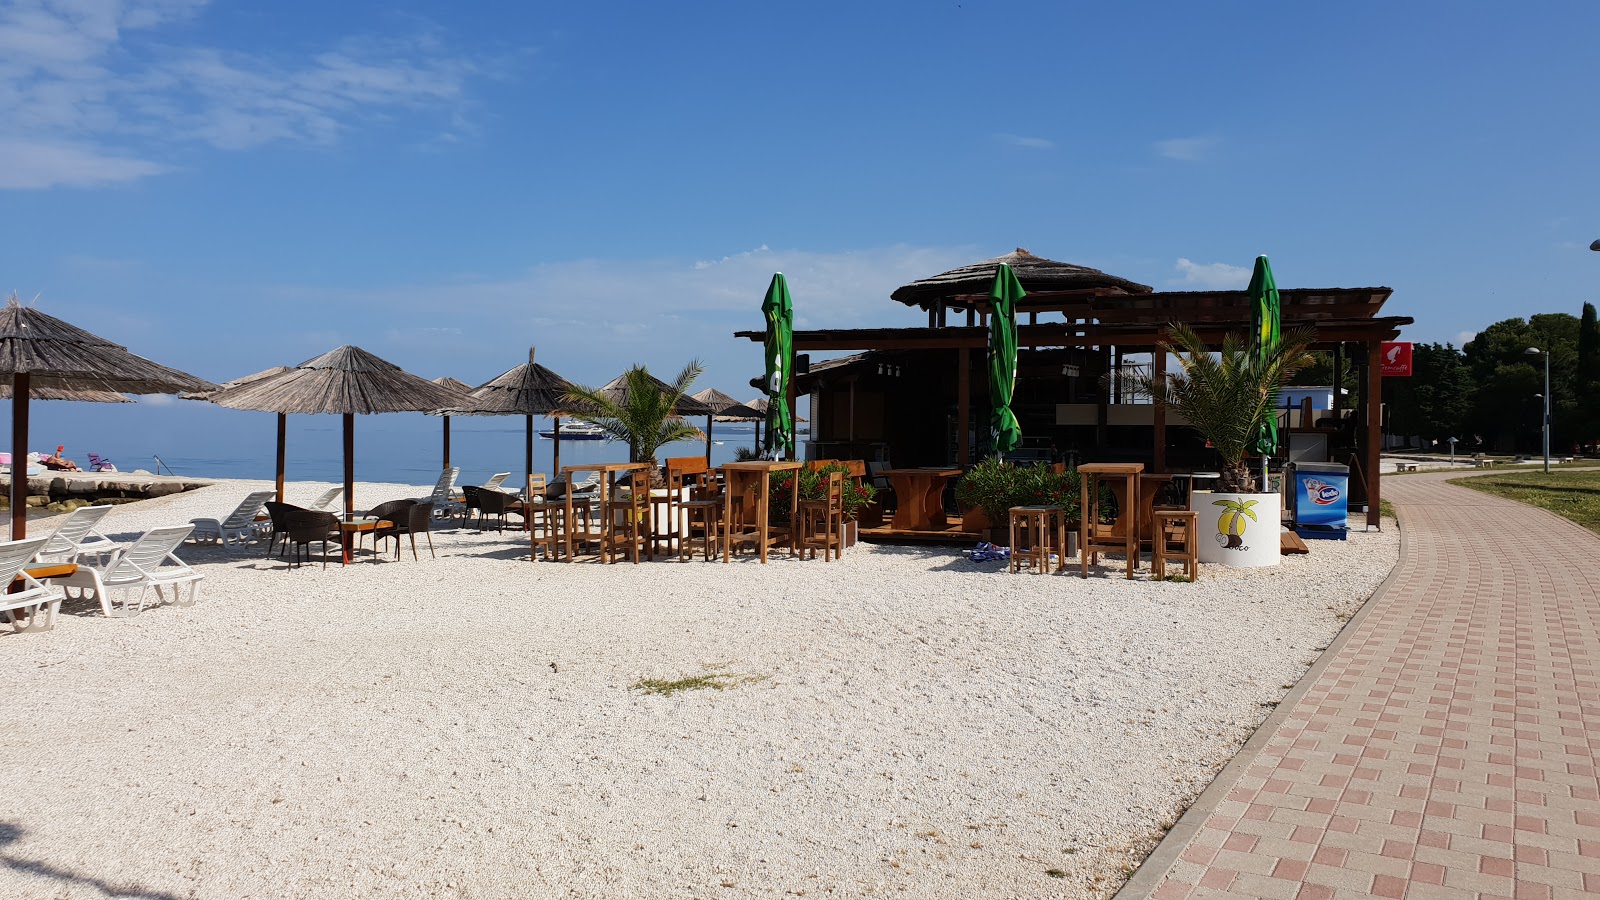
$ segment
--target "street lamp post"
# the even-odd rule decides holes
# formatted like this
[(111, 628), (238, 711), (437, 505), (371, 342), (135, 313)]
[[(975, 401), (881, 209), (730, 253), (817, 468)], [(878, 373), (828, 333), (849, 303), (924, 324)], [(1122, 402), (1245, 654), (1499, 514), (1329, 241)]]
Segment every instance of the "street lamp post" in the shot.
[[(1550, 356), (1549, 351), (1531, 347), (1524, 352), (1529, 355), (1539, 355), (1544, 357), (1544, 379), (1542, 436), (1544, 463), (1544, 472), (1548, 475), (1550, 466), (1551, 395), (1550, 390)], [(1595, 243), (1600, 244), (1600, 240)]]

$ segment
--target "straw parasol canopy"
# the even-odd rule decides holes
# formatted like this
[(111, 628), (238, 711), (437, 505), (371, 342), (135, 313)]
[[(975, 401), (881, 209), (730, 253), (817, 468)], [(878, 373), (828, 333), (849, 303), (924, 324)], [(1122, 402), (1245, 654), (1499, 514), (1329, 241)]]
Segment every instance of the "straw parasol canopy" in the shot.
[(535, 362), (536, 348), (529, 347), (528, 362), (510, 369), (488, 382), (470, 391), (464, 399), (452, 408), (440, 412), (450, 415), (493, 416), (520, 415), (525, 417), (525, 459), (527, 474), (531, 475), (533, 468), (533, 416), (548, 415), (556, 419), (554, 466), (556, 470), (553, 477), (559, 477), (560, 457), (559, 420), (563, 398), (571, 383), (551, 370)]
[[(452, 414), (448, 409), (428, 411), (429, 415), (440, 416), (442, 421), (442, 466), (445, 471), (451, 468), (451, 452), (450, 418)], [(448, 376), (432, 379), (433, 383), (450, 391), (458, 397), (457, 402), (464, 398), (473, 389), (470, 385)]]
[[(136, 401), (120, 392), (97, 390), (75, 390), (59, 388), (45, 388), (29, 387), (30, 400), (95, 402), (102, 403), (132, 403)], [(13, 396), (10, 383), (0, 383), (0, 399), (9, 399)]]
[[(680, 417), (710, 415), (716, 412), (711, 406), (692, 395), (686, 395), (674, 406), (674, 413)], [(599, 391), (620, 405), (625, 405), (627, 397), (626, 375), (620, 375), (602, 387)], [(663, 394), (670, 394), (673, 388), (651, 375), (651, 380)]]
[(281, 373), (248, 381), (218, 391), (209, 397), (210, 401), (229, 408), (291, 414), (336, 414), (343, 415), (345, 515), (353, 515), (354, 415), (402, 412), (426, 412), (447, 407), (457, 399), (454, 393), (355, 346), (345, 345)]
[[(0, 381), (11, 385), (13, 459), (26, 460), (28, 437), (28, 401), (46, 390), (72, 392), (109, 392), (121, 394), (150, 394), (208, 390), (216, 386), (208, 381), (130, 353), (126, 348), (32, 308), (23, 307), (13, 293), (0, 313)], [(25, 474), (11, 479), (12, 540), (26, 537), (27, 480)]]
[(962, 309), (985, 303), (1000, 265), (1005, 264), (1011, 267), (1026, 293), (1073, 291), (1113, 294), (1147, 294), (1153, 292), (1150, 287), (1091, 268), (1038, 257), (1020, 247), (1015, 252), (958, 268), (904, 285), (890, 294), (893, 299), (909, 306), (920, 306), (926, 310), (942, 300), (947, 307)]
[(708, 388), (690, 395), (696, 400), (710, 407), (719, 415), (725, 408), (738, 405), (738, 401), (733, 397), (714, 388)]

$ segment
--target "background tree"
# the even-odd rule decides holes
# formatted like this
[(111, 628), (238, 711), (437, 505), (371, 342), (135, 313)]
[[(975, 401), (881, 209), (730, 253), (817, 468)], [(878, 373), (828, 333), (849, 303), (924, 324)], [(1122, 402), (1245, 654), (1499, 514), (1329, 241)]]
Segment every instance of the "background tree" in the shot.
[(1424, 343), (1413, 347), (1413, 375), (1408, 378), (1385, 379), (1384, 384), (1390, 405), (1390, 431), (1396, 434), (1421, 437), (1425, 449), (1437, 441), (1440, 447), (1452, 436), (1464, 439), (1473, 409), (1474, 380), (1461, 351), (1450, 344)]
[(1539, 446), (1542, 402), (1536, 395), (1543, 393), (1543, 359), (1526, 353), (1529, 346), (1550, 351), (1554, 421), (1552, 449), (1571, 444), (1574, 426), (1588, 408), (1578, 400), (1577, 383), (1579, 319), (1569, 314), (1557, 313), (1502, 320), (1485, 328), (1463, 347), (1464, 357), (1475, 386), (1468, 428), (1483, 437), (1490, 448), (1527, 450)]
[(675, 408), (685, 397), (703, 369), (698, 361), (691, 361), (664, 390), (644, 365), (631, 366), (623, 375), (624, 389), (620, 400), (601, 389), (575, 385), (566, 395), (567, 401), (573, 405), (572, 416), (602, 428), (611, 440), (621, 441), (629, 446), (629, 462), (647, 462), (650, 467), (652, 483), (659, 481), (658, 450), (667, 443), (703, 438), (703, 432), (676, 415)]
[(1593, 303), (1584, 303), (1580, 322), (1577, 349), (1577, 394), (1581, 409), (1574, 423), (1577, 429), (1576, 439), (1588, 447), (1600, 439), (1600, 323), (1597, 319), (1596, 308)]

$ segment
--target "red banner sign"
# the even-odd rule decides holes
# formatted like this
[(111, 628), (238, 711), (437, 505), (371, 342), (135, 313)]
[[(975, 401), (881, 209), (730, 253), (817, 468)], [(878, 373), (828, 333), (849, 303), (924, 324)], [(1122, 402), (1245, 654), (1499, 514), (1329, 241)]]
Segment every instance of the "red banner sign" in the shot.
[(1412, 375), (1412, 342), (1383, 342), (1381, 346), (1381, 374), (1385, 377), (1403, 377)]

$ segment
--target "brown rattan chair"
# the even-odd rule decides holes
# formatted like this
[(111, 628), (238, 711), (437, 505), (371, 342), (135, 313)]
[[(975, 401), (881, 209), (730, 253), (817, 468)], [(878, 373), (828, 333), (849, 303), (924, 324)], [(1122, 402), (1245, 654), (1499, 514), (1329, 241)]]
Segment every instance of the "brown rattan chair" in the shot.
[(274, 503), (275, 506), (286, 507), (280, 511), (280, 519), (282, 523), (286, 547), (290, 551), (288, 568), (293, 569), (297, 563), (303, 564), (311, 543), (321, 541), (323, 556), (323, 568), (326, 568), (328, 544), (331, 539), (337, 546), (341, 540), (339, 520), (335, 514), (323, 511), (311, 510)]
[[(374, 547), (373, 553), (377, 554), (377, 544), (380, 540), (392, 538), (396, 540), (398, 558), (398, 535), (405, 533), (410, 509), (419, 502), (414, 499), (402, 499), (381, 503), (368, 511), (367, 516), (390, 524), (377, 526), (372, 532)], [(355, 535), (355, 540), (360, 541), (360, 532)]]
[(497, 531), (503, 532), (507, 514), (514, 513), (523, 516), (526, 522), (527, 511), (526, 506), (517, 495), (496, 490), (479, 488), (478, 495), (480, 513), (478, 530), (483, 531), (485, 519), (490, 516), (497, 517)]

